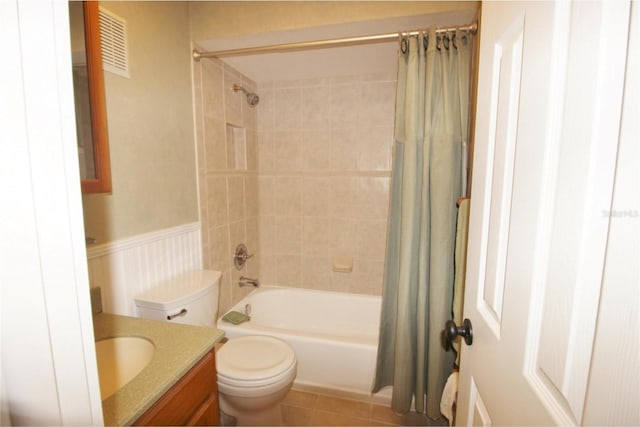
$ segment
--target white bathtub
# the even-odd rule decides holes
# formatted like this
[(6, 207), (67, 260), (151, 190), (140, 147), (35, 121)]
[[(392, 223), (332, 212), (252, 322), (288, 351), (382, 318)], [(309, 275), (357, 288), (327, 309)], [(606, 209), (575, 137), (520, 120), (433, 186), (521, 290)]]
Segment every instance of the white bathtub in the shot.
[(375, 296), (279, 287), (261, 286), (229, 310), (243, 312), (247, 304), (251, 304), (251, 320), (237, 326), (218, 319), (217, 327), (225, 331), (227, 338), (257, 334), (274, 336), (286, 341), (294, 348), (298, 361), (298, 371), (294, 385), (295, 389), (329, 393), (340, 396), (368, 400), (387, 404), (390, 400), (390, 387), (372, 396), (371, 390), (374, 379), (378, 340), (381, 298)]

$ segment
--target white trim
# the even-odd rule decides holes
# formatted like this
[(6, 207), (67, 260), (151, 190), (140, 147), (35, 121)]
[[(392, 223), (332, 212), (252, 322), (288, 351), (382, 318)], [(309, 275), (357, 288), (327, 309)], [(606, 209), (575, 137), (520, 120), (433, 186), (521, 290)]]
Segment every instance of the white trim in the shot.
[(143, 244), (147, 244), (173, 237), (196, 231), (200, 231), (200, 222), (194, 222), (178, 226), (146, 233), (115, 241), (102, 244), (97, 244), (87, 248), (87, 259), (91, 260), (98, 257), (109, 255), (128, 249), (134, 248)]
[(103, 312), (132, 316), (137, 314), (134, 302), (134, 297), (167, 281), (182, 273), (203, 268), (200, 222), (195, 222), (152, 232), (96, 246), (89, 250), (87, 261), (91, 287), (101, 287)]
[(0, 2), (0, 47), (9, 66), (0, 68), (0, 86), (10, 89), (0, 98), (0, 139), (11, 143), (0, 144), (0, 192), (7, 201), (0, 213), (0, 246), (2, 297), (2, 318), (12, 320), (2, 324), (1, 417), (19, 425), (101, 425), (103, 421), (96, 362), (85, 250), (74, 114), (68, 7), (67, 2), (27, 2), (16, 0)]

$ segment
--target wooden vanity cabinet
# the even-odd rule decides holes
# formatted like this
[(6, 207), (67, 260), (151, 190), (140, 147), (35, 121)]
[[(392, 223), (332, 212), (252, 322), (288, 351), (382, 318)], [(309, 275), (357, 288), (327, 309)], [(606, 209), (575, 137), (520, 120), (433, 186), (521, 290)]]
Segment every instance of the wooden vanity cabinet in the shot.
[(211, 350), (149, 409), (136, 421), (133, 425), (166, 426), (210, 426), (219, 425), (219, 404), (218, 400), (216, 367), (214, 350)]

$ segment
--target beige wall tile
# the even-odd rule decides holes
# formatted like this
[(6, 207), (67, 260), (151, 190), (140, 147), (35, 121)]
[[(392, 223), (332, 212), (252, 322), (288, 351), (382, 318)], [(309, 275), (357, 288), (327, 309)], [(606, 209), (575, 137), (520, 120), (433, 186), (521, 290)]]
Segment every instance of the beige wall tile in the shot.
[(341, 255), (354, 256), (358, 250), (358, 232), (357, 234), (358, 220), (347, 218), (331, 217), (329, 224), (329, 236), (330, 240), (329, 245), (329, 253), (330, 257)]
[(325, 86), (314, 86), (312, 87), (303, 87), (301, 94), (302, 98), (301, 113), (301, 128), (308, 130), (324, 130), (328, 128), (330, 124), (329, 118), (330, 106), (330, 94), (329, 87)]
[(213, 269), (211, 265), (211, 252), (210, 248), (208, 244), (208, 232), (204, 232), (200, 234), (207, 235), (206, 240), (205, 240), (203, 235), (202, 244), (202, 264), (204, 269)]
[(231, 285), (232, 299), (234, 304), (236, 303), (245, 297), (252, 291), (255, 289), (253, 286), (247, 286), (239, 287), (239, 278), (244, 275), (244, 276), (248, 276), (245, 270), (246, 266), (240, 271), (236, 270), (235, 267), (232, 270), (232, 281)]
[(390, 171), (391, 167), (391, 151), (393, 140), (393, 126), (376, 126), (374, 127), (366, 128), (362, 130), (362, 137), (358, 142), (358, 169), (362, 171)]
[(260, 97), (260, 102), (258, 108), (256, 109), (257, 123), (257, 130), (261, 132), (266, 132), (273, 131), (275, 127), (274, 92), (272, 84), (260, 84), (258, 87), (258, 93)]
[(365, 178), (359, 178), (347, 176), (343, 177), (331, 177), (330, 184), (329, 203), (330, 215), (341, 218), (355, 218), (362, 214), (358, 212), (359, 206), (357, 201), (362, 198), (358, 191), (358, 181)]
[(299, 216), (275, 216), (276, 240), (276, 254), (279, 255), (289, 254), (294, 255), (298, 255), (301, 253), (302, 245), (302, 218)]
[(361, 126), (369, 126), (373, 124), (386, 126), (393, 125), (395, 104), (395, 82), (372, 82), (362, 84), (362, 108), (359, 110), (360, 114), (359, 118)]
[(383, 270), (379, 268), (382, 264), (382, 262), (370, 261), (366, 259), (357, 258), (354, 261), (354, 270), (352, 274), (352, 280), (349, 287), (349, 292), (361, 294), (380, 295), (382, 294), (382, 276)]
[(304, 171), (328, 171), (331, 167), (331, 134), (329, 130), (322, 130), (312, 131), (304, 130), (301, 134), (302, 158), (302, 166)]
[(272, 82), (273, 84), (274, 89), (295, 88), (300, 88), (302, 83), (301, 80), (277, 80)]
[(223, 120), (205, 116), (204, 127), (205, 162), (207, 171), (222, 170), (226, 168), (226, 127)]
[(245, 263), (245, 272), (247, 276), (255, 278), (261, 279), (260, 272), (260, 253), (259, 218), (256, 217), (245, 219), (245, 232), (246, 234), (244, 243), (246, 244), (248, 252), (252, 257)]
[(220, 227), (214, 227), (209, 230), (209, 236), (211, 256), (210, 261), (211, 267), (216, 270), (225, 271), (230, 268), (230, 256), (231, 250), (229, 242), (229, 229), (228, 224)]
[(276, 255), (264, 252), (260, 254), (259, 264), (260, 268), (260, 279), (262, 283), (266, 284), (275, 285), (279, 285), (277, 274), (277, 262)]
[(386, 219), (388, 216), (389, 192), (390, 179), (385, 177), (362, 177), (354, 180), (353, 184), (354, 205), (355, 217), (366, 219)]
[[(196, 127), (197, 143), (203, 146), (204, 162), (198, 163), (200, 181), (201, 221), (203, 229), (203, 243), (206, 247), (204, 266), (223, 272), (220, 297), (220, 314), (249, 291), (237, 289), (237, 280), (242, 273), (259, 277), (261, 260), (259, 255), (260, 243), (259, 205), (260, 201), (258, 175), (247, 171), (256, 171), (258, 167), (258, 156), (257, 109), (248, 106), (245, 95), (232, 90), (233, 83), (239, 84), (251, 91), (256, 91), (256, 84), (227, 65), (215, 60), (203, 62), (200, 72), (202, 83), (194, 85), (196, 105)], [(246, 170), (227, 170), (226, 142), (227, 123), (241, 127), (245, 136)], [(237, 271), (232, 262), (232, 252), (238, 243), (246, 243), (255, 257), (241, 271)], [(198, 79), (198, 70), (193, 77)], [(266, 200), (264, 206), (270, 207)], [(230, 167), (236, 167), (234, 162)]]
[[(290, 81), (261, 82), (257, 85), (228, 66), (213, 61), (201, 70), (202, 87), (210, 86), (211, 94), (202, 94), (202, 105), (209, 96), (209, 119), (203, 118), (202, 140), (205, 168), (214, 171), (224, 170), (225, 121), (246, 128), (246, 156), (248, 173), (207, 177), (203, 194), (208, 204), (200, 210), (209, 231), (202, 243), (208, 245), (210, 264), (220, 263), (221, 251), (215, 241), (224, 226), (227, 233), (226, 245), (231, 251), (242, 224), (245, 242), (255, 254), (254, 265), (246, 267), (244, 273), (259, 274), (262, 283), (374, 294), (381, 294), (389, 195), (389, 176), (379, 176), (390, 171), (395, 97), (395, 76), (373, 74)], [(347, 255), (354, 257), (354, 272), (345, 274), (332, 272), (333, 255)], [(258, 93), (261, 102), (254, 108), (249, 107), (244, 96), (233, 92), (230, 87), (234, 82)], [(231, 287), (240, 275), (232, 271), (230, 261), (223, 267), (228, 271), (229, 301), (234, 301), (243, 293)], [(220, 183), (227, 179), (226, 194)], [(229, 210), (226, 217), (221, 206)]]
[(351, 285), (353, 278), (353, 273), (349, 273), (335, 272), (331, 271), (331, 280), (329, 286), (329, 291), (344, 292), (350, 292)]
[(277, 284), (284, 286), (298, 287), (302, 287), (301, 262), (301, 256), (297, 255), (276, 255), (277, 275)]
[[(245, 243), (249, 253), (254, 255), (254, 257), (258, 257), (260, 250), (260, 236), (259, 217), (250, 217), (245, 220), (245, 234), (246, 232)], [(256, 266), (258, 263), (251, 258), (247, 263), (253, 265), (251, 266)]]
[(285, 216), (297, 216), (301, 215), (302, 195), (302, 181), (297, 177), (277, 177), (275, 183), (275, 211), (276, 215)]
[(384, 261), (386, 242), (387, 220), (359, 220), (357, 224), (357, 249), (355, 255), (359, 258), (372, 261)]
[(302, 255), (321, 256), (327, 256), (329, 251), (329, 219), (326, 217), (302, 217)]
[(260, 130), (258, 133), (257, 150), (257, 167), (259, 171), (271, 171), (275, 170), (276, 164), (276, 139), (273, 131), (264, 131)]
[(257, 217), (259, 214), (258, 202), (259, 204), (258, 195), (258, 179), (257, 175), (245, 175), (244, 180), (245, 211), (247, 218)]
[(238, 126), (243, 126), (242, 115), (242, 104), (240, 103), (247, 101), (244, 95), (241, 91), (235, 92), (233, 90), (233, 85), (236, 84), (242, 86), (242, 75), (225, 64), (224, 69), (224, 74), (223, 91), (225, 118), (226, 122)]
[(275, 146), (276, 150), (275, 155), (276, 170), (281, 171), (297, 171), (302, 169), (303, 162), (302, 141), (302, 135), (300, 131), (282, 131), (280, 132), (275, 132), (273, 136), (275, 141)]
[(331, 87), (330, 102), (330, 114), (329, 118), (332, 129), (347, 128), (352, 128), (359, 124), (359, 117), (362, 106), (362, 86), (358, 83), (336, 85)]
[(225, 312), (229, 310), (234, 303), (232, 296), (232, 291), (230, 274), (230, 270), (221, 270), (222, 275), (221, 280), (220, 292), (219, 297), (218, 316), (222, 316)]
[(276, 211), (276, 178), (272, 176), (263, 176), (258, 176), (258, 209), (260, 215), (275, 215)]
[(208, 117), (212, 117), (220, 119), (224, 117), (223, 79), (223, 71), (221, 66), (215, 63), (210, 59), (202, 59), (202, 94), (204, 115)]
[(331, 272), (332, 266), (329, 257), (325, 256), (302, 256), (302, 283), (304, 288), (307, 288), (319, 290), (329, 290), (331, 281)]
[(245, 219), (245, 203), (244, 178), (241, 176), (228, 176), (227, 179), (228, 209), (229, 221), (237, 221)]
[(232, 256), (238, 244), (246, 244), (247, 238), (246, 240), (245, 220), (233, 222), (229, 223), (229, 236), (230, 242), (229, 251), (227, 255), (230, 265), (233, 265)]
[[(257, 110), (260, 103), (253, 106), (248, 103), (245, 94), (241, 92), (237, 92), (238, 94), (242, 94), (241, 101), (242, 119), (241, 123), (245, 128), (250, 129), (256, 129), (257, 125)], [(245, 76), (242, 76), (242, 81), (241, 86), (244, 87), (247, 91), (257, 93), (257, 87), (256, 83), (249, 79)]]
[(330, 212), (329, 205), (330, 177), (305, 177), (302, 181), (302, 215), (305, 216), (328, 217)]
[(276, 216), (259, 216), (259, 252), (262, 254), (275, 254), (277, 246), (276, 245)]
[(350, 127), (348, 128), (336, 129), (331, 132), (330, 150), (331, 169), (335, 171), (354, 171), (358, 169), (359, 142), (362, 137), (362, 129), (358, 129)]
[(302, 114), (301, 110), (302, 104), (302, 98), (301, 87), (294, 87), (276, 88), (274, 92), (274, 126), (276, 130), (299, 130), (301, 127)]
[(207, 198), (207, 214), (209, 221), (208, 225), (211, 227), (216, 227), (224, 225), (228, 222), (228, 201), (226, 180), (224, 176), (216, 175), (211, 175), (206, 178)]
[(246, 130), (246, 163), (248, 171), (256, 171), (258, 168), (258, 141), (257, 132), (253, 129), (250, 128)]

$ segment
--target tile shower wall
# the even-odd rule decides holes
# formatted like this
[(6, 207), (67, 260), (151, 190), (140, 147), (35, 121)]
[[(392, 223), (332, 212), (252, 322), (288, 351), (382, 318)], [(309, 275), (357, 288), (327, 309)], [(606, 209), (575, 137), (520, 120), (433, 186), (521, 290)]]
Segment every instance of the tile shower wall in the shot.
[[(306, 80), (262, 82), (257, 84), (216, 59), (204, 59), (194, 65), (199, 193), (204, 267), (223, 271), (219, 310), (221, 314), (251, 290), (236, 286), (241, 274), (258, 277), (262, 283), (268, 284), (381, 295), (387, 223), (395, 98), (395, 76), (374, 74)], [(231, 254), (236, 245), (242, 242), (255, 254), (241, 273), (233, 267)], [(234, 82), (260, 94), (260, 103), (255, 107), (248, 106), (244, 95), (231, 91)], [(348, 256), (353, 258), (353, 271), (348, 273), (333, 272), (333, 256)], [(231, 138), (238, 133), (238, 128), (245, 130), (244, 168), (238, 169), (238, 151)]]
[[(242, 92), (235, 93), (232, 88), (235, 83), (251, 91), (256, 91), (256, 84), (233, 69), (214, 59), (205, 59), (194, 63), (194, 90), (198, 168), (199, 201), (202, 230), (203, 267), (222, 271), (222, 280), (220, 294), (219, 315), (225, 311), (249, 292), (249, 288), (240, 289), (237, 285), (239, 276), (259, 277), (258, 234), (258, 196), (256, 130), (256, 108), (249, 106)], [(242, 271), (237, 271), (233, 265), (232, 254), (238, 243), (244, 243), (256, 256), (248, 261)]]
[[(374, 294), (381, 294), (388, 210), (395, 99), (395, 76), (371, 74), (310, 80), (280, 81), (259, 83), (258, 88), (261, 100), (257, 110), (258, 143), (257, 148), (258, 169), (260, 278), (265, 283), (325, 290)], [(351, 256), (354, 270), (350, 273), (333, 272), (334, 256)]]

